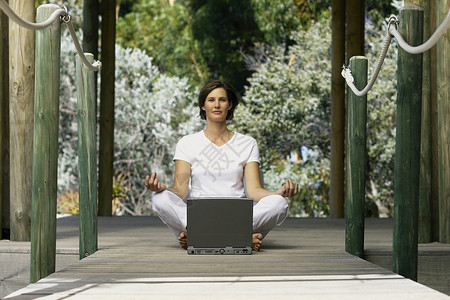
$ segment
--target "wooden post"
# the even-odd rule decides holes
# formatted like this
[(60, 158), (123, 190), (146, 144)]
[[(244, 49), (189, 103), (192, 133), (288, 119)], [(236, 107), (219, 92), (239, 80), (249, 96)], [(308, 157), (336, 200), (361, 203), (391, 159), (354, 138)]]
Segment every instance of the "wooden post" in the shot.
[(87, 52), (92, 53), (95, 60), (98, 55), (98, 40), (99, 18), (99, 5), (98, 0), (83, 0), (83, 49)]
[(342, 66), (345, 61), (345, 0), (332, 0), (332, 71), (331, 94), (331, 134), (330, 138), (331, 144), (331, 153), (330, 200), (330, 216), (333, 218), (344, 218), (344, 147), (345, 141), (344, 137), (345, 127), (345, 86), (344, 79), (341, 75)]
[[(398, 59), (397, 84), (398, 93), (397, 99), (396, 142), (395, 156), (394, 205), (393, 271), (412, 280), (417, 280), (418, 244), (418, 203), (420, 168), (420, 135), (422, 91), (422, 54), (411, 55), (399, 47)], [(401, 8), (400, 15), (399, 32), (404, 38), (407, 43), (414, 46), (422, 44), (423, 38), (423, 9), (413, 6)]]
[[(33, 140), (33, 109), (35, 62), (35, 32), (18, 26), (15, 22), (9, 21), (10, 49), (10, 108), (9, 112), (10, 122), (10, 216), (11, 241), (29, 241), (31, 228), (31, 184)], [(9, 0), (10, 7), (24, 19), (33, 22), (35, 18), (35, 9), (33, 1), (19, 0)]]
[[(438, 126), (437, 79), (437, 46), (430, 48), (431, 72), (430, 80), (431, 92), (431, 143), (431, 203), (432, 203), (431, 210), (432, 221), (431, 225), (432, 241), (439, 241), (439, 174), (439, 169), (440, 169), (438, 157), (439, 156), (438, 151), (439, 146), (438, 143), (438, 138), (440, 130)], [(436, 23), (436, 1), (440, 0), (430, 0), (430, 32), (434, 32), (437, 28)]]
[[(346, 251), (351, 254), (361, 257), (363, 257), (364, 243), (365, 192), (366, 147), (367, 100), (367, 95), (361, 96), (356, 96), (349, 88), (348, 103), (348, 119), (347, 142), (347, 156), (346, 163), (347, 167), (346, 184)], [(350, 68), (355, 79), (355, 86), (361, 91), (367, 84), (367, 78), (368, 62), (366, 58), (362, 56), (355, 56), (350, 59)]]
[(114, 116), (115, 90), (114, 86), (115, 78), (115, 19), (116, 0), (107, 0), (102, 2), (103, 9), (102, 16), (102, 36), (101, 59), (103, 68), (101, 74), (101, 96), (100, 111), (99, 166), (99, 206), (98, 215), (103, 216), (112, 216), (112, 210), (113, 169), (114, 149)]
[(2, 129), (0, 133), (2, 141), (2, 145), (0, 149), (1, 153), (0, 159), (2, 164), (2, 169), (0, 175), (2, 178), (2, 183), (0, 195), (0, 200), (2, 203), (2, 211), (0, 216), (1, 220), (0, 227), (2, 227), (2, 237), (5, 232), (5, 238), (9, 238), (10, 222), (9, 223), (10, 201), (10, 138), (9, 131), (10, 133), (9, 124), (9, 90), (9, 18), (3, 13), (1, 13), (1, 25), (0, 29), (1, 33), (1, 42), (3, 46), (3, 50), (1, 52), (0, 57), (3, 66), (0, 70), (3, 80), (1, 90), (2, 90), (1, 94), (2, 100), (0, 104), (2, 107), (3, 112), (0, 118)]
[[(5, 71), (5, 70), (9, 70), (8, 64), (4, 58), (9, 53), (8, 48), (8, 40), (4, 38), (4, 35), (8, 36), (8, 25), (7, 27), (8, 20), (3, 12), (0, 12), (0, 150), (2, 154), (3, 154), (5, 139), (4, 133), (6, 129), (3, 121), (6, 115), (10, 113), (5, 109), (6, 107), (5, 103), (9, 101), (8, 85), (9, 77)], [(3, 211), (3, 202), (5, 201), (3, 193), (4, 185), (3, 174), (4, 166), (3, 155), (1, 155), (0, 158), (0, 241), (2, 238), (2, 233), (3, 225), (2, 227), (3, 217), (2, 218)]]
[[(36, 32), (36, 82), (34, 130), (33, 165), (32, 222), (30, 282), (35, 282), (55, 271), (56, 247), (57, 168), (58, 158), (58, 138), (59, 104), (60, 60), (61, 26), (57, 20), (50, 27)], [(52, 4), (38, 6), (36, 22), (41, 22), (47, 19), (59, 6)]]
[[(439, 241), (443, 243), (450, 243), (450, 102), (449, 98), (450, 74), (449, 66), (450, 62), (450, 46), (449, 35), (450, 29), (437, 43), (437, 83), (438, 123), (439, 132), (438, 135), (438, 149), (439, 171), (438, 177), (439, 181)], [(441, 0), (436, 2), (436, 23), (441, 24), (445, 18), (450, 8), (450, 1), (446, 0)]]
[[(78, 55), (76, 55), (76, 75), (78, 128), (79, 182), (79, 213), (80, 217), (79, 226), (79, 255), (80, 259), (84, 258), (97, 251), (97, 170), (96, 131), (95, 96), (95, 73), (86, 67)], [(86, 57), (91, 64), (94, 60), (93, 54), (86, 54)]]
[[(99, 0), (83, 0), (83, 40), (82, 44), (84, 52), (93, 53), (94, 59), (98, 59), (98, 51), (99, 37), (98, 33), (99, 29)], [(95, 110), (97, 116), (97, 73), (94, 73), (95, 81)]]
[[(422, 104), (421, 129), (420, 171), (419, 206), (418, 243), (427, 243), (433, 241), (432, 234), (432, 207), (431, 188), (432, 184), (431, 169), (431, 88), (431, 68), (430, 51), (423, 52), (423, 67), (422, 90)], [(407, 0), (404, 5), (408, 6), (413, 5), (424, 8), (424, 26), (423, 24), (424, 35), (423, 40), (427, 40), (430, 36), (430, 0)]]
[(359, 55), (364, 55), (364, 35), (365, 13), (365, 0), (346, 0), (346, 20), (347, 26), (346, 38), (347, 58)]

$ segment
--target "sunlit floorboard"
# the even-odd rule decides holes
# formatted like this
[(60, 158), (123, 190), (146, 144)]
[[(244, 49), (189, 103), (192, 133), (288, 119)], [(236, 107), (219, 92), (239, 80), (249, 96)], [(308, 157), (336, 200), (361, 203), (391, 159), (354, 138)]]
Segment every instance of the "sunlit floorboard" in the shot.
[[(241, 256), (201, 256), (189, 255), (178, 247), (174, 235), (156, 217), (101, 217), (99, 221), (99, 249), (96, 253), (10, 295), (4, 299), (170, 299), (178, 298), (189, 299), (238, 299), (252, 297), (265, 299), (450, 299), (447, 295), (395, 274), (390, 271), (347, 253), (344, 249), (345, 221), (337, 219), (287, 219), (285, 223), (271, 232), (264, 241), (262, 250), (251, 255)], [(392, 220), (368, 219), (366, 223), (366, 248), (377, 249), (390, 249), (392, 242)], [(57, 248), (75, 252), (78, 247), (78, 217), (71, 216), (58, 220)]]

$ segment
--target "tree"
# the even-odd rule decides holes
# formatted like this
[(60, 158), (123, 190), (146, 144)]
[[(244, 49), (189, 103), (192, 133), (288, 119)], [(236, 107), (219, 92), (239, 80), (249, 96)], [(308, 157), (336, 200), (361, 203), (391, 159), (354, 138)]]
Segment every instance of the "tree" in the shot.
[[(116, 52), (115, 91), (116, 89), (114, 168), (116, 172), (116, 186), (117, 194), (122, 194), (121, 205), (116, 207), (116, 212), (120, 214), (126, 213), (136, 215), (151, 214), (150, 200), (152, 195), (144, 188), (145, 176), (153, 171), (157, 172), (160, 178), (169, 183), (173, 175), (172, 157), (176, 143), (183, 135), (200, 130), (202, 125), (195, 105), (197, 89), (189, 84), (187, 78), (171, 77), (160, 73), (153, 63), (153, 59), (140, 49), (123, 48), (117, 45)], [(61, 52), (62, 62), (60, 98), (61, 109), (60, 123), (58, 183), (58, 191), (62, 198), (67, 199), (68, 195), (74, 195), (73, 190), (78, 189), (77, 181), (78, 171), (76, 100), (74, 63), (76, 50), (67, 30), (63, 32)], [(117, 183), (122, 184), (119, 188)]]
[(240, 1), (222, 0), (210, 0), (208, 1), (189, 1), (192, 14), (192, 28), (193, 36), (198, 43), (201, 49), (210, 73), (212, 77), (227, 80), (238, 90), (242, 91), (250, 72), (245, 67), (241, 53), (249, 51), (253, 48), (255, 42), (262, 38), (261, 33), (255, 21), (255, 15), (249, 0)]
[[(308, 30), (292, 33), (291, 38), (294, 43), (286, 49), (285, 44), (274, 47), (260, 45), (256, 51), (257, 55), (246, 57), (247, 64), (254, 73), (248, 80), (249, 84), (243, 98), (243, 105), (236, 109), (234, 128), (256, 138), (259, 144), (265, 184), (268, 188), (276, 189), (288, 176), (300, 184), (300, 194), (290, 201), (290, 216), (323, 216), (328, 214), (329, 165), (330, 152), (329, 145), (330, 119), (330, 53), (331, 29), (327, 20), (312, 23)], [(392, 216), (393, 194), (393, 178), (395, 131), (395, 108), (396, 90), (395, 86), (396, 66), (396, 51), (393, 45), (386, 58), (384, 65), (374, 86), (368, 96), (368, 104), (367, 145), (368, 149), (367, 214), (371, 216)], [(379, 30), (372, 22), (366, 25), (366, 50), (369, 63), (369, 73), (373, 72), (374, 66), (381, 49), (386, 27)]]
[(245, 68), (242, 52), (252, 56), (255, 43), (262, 43), (274, 45), (281, 42), (289, 41), (290, 32), (298, 30), (303, 26), (307, 27), (311, 20), (318, 18), (328, 11), (327, 1), (317, 1), (312, 4), (305, 1), (284, 0), (270, 1), (247, 0), (243, 1), (203, 0), (178, 1), (140, 0), (135, 3), (130, 10), (130, 1), (124, 1), (124, 11), (120, 10), (117, 31), (117, 42), (124, 47), (135, 47), (146, 50), (149, 55), (153, 58), (160, 71), (167, 74), (189, 78), (193, 84), (198, 85), (211, 78), (219, 78), (230, 82), (240, 91), (244, 91), (244, 87), (247, 83), (246, 79), (251, 75), (251, 71)]
[(148, 55), (154, 58), (154, 63), (160, 70), (168, 75), (175, 75), (190, 78), (193, 83), (199, 84), (209, 77), (207, 66), (198, 42), (194, 39), (191, 27), (191, 16), (188, 10), (183, 3), (176, 2), (172, 5), (170, 1), (150, 0), (141, 0), (134, 4), (132, 11), (117, 20), (117, 43), (123, 47), (138, 48), (146, 51)]
[(282, 184), (283, 178), (290, 177), (300, 184), (300, 194), (291, 200), (290, 211), (291, 216), (322, 216), (328, 214), (327, 190), (329, 183), (329, 151), (328, 138), (330, 126), (329, 114), (330, 80), (330, 50), (331, 34), (328, 22), (317, 22), (312, 24), (308, 31), (293, 32), (290, 38), (295, 43), (287, 48), (283, 45), (272, 47), (262, 45), (256, 50), (257, 56), (247, 57), (248, 66), (255, 71), (248, 80), (250, 84), (243, 98), (243, 105), (237, 108), (234, 127), (239, 130), (256, 138), (259, 144), (264, 180), (268, 188), (275, 189)]

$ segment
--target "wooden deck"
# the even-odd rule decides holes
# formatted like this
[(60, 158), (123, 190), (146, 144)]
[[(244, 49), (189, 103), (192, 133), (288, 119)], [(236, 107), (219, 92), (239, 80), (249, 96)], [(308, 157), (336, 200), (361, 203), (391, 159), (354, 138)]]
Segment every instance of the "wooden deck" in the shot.
[[(344, 250), (345, 220), (325, 219), (287, 219), (285, 223), (270, 233), (264, 241), (262, 251), (248, 256), (191, 256), (177, 246), (177, 242), (171, 232), (156, 217), (113, 217), (99, 219), (99, 249), (96, 253), (10, 295), (4, 299), (150, 299), (170, 299), (181, 297), (185, 299), (223, 299), (256, 297), (260, 299), (297, 299), (301, 297), (309, 299), (450, 299), (447, 295), (426, 286), (404, 278), (374, 264), (348, 254)], [(388, 261), (392, 244), (392, 220), (368, 219), (366, 223), (366, 250), (373, 258)], [(78, 251), (78, 218), (73, 216), (58, 220), (57, 248), (62, 252), (73, 253)], [(438, 250), (444, 260), (450, 258), (450, 245), (435, 244), (432, 248)], [(448, 266), (443, 271), (445, 276), (436, 281), (450, 282)], [(0, 248), (5, 247), (6, 243), (0, 243)]]

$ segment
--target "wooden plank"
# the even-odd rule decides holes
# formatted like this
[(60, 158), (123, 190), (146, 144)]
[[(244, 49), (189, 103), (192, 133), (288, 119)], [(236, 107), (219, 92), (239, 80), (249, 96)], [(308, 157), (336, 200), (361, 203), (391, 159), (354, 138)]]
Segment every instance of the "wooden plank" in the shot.
[[(35, 41), (34, 32), (19, 26), (14, 22), (10, 20), (9, 24), (10, 48), (10, 108), (9, 112), (10, 124), (10, 218), (11, 241), (30, 241), (31, 212), (32, 176), (33, 128), (33, 110), (35, 63)], [(9, 4), (13, 10), (24, 19), (33, 22), (35, 18), (35, 9), (33, 1), (19, 0), (10, 0)]]
[[(92, 255), (16, 293), (19, 298), (46, 296), (51, 299), (66, 297), (108, 299), (129, 297), (144, 298), (154, 294), (172, 296), (176, 293), (191, 291), (183, 297), (205, 297), (215, 293), (213, 288), (219, 288), (223, 299), (246, 297), (250, 295), (260, 298), (273, 299), (277, 297), (296, 299), (303, 296), (308, 299), (352, 299), (390, 297), (394, 299), (449, 299), (445, 295), (397, 275), (387, 270), (344, 252), (345, 221), (341, 219), (287, 219), (283, 225), (274, 229), (264, 240), (262, 251), (248, 256), (191, 256), (179, 248), (172, 232), (156, 217), (99, 217), (99, 251)], [(392, 219), (367, 219), (367, 247), (379, 246), (390, 251), (392, 240)], [(78, 216), (58, 219), (59, 245), (66, 247), (77, 246)], [(445, 253), (450, 254), (450, 245), (443, 245)]]
[[(367, 112), (367, 95), (361, 96), (357, 96), (351, 91), (348, 92), (348, 109), (347, 152), (347, 156), (346, 160), (347, 164), (346, 187), (346, 226), (345, 249), (349, 253), (363, 258), (364, 244), (365, 195), (365, 189), (366, 151), (366, 134)], [(355, 85), (358, 90), (363, 90), (367, 84), (368, 60), (363, 56), (355, 56), (350, 59), (350, 68), (355, 79)]]
[[(36, 88), (35, 101), (34, 130), (32, 198), (32, 224), (30, 281), (35, 282), (40, 279), (55, 271), (56, 227), (57, 172), (58, 160), (59, 93), (60, 71), (61, 24), (57, 21), (45, 29), (36, 32)], [(60, 8), (58, 5), (52, 4), (38, 6), (36, 22), (42, 22), (48, 19), (54, 11)]]

